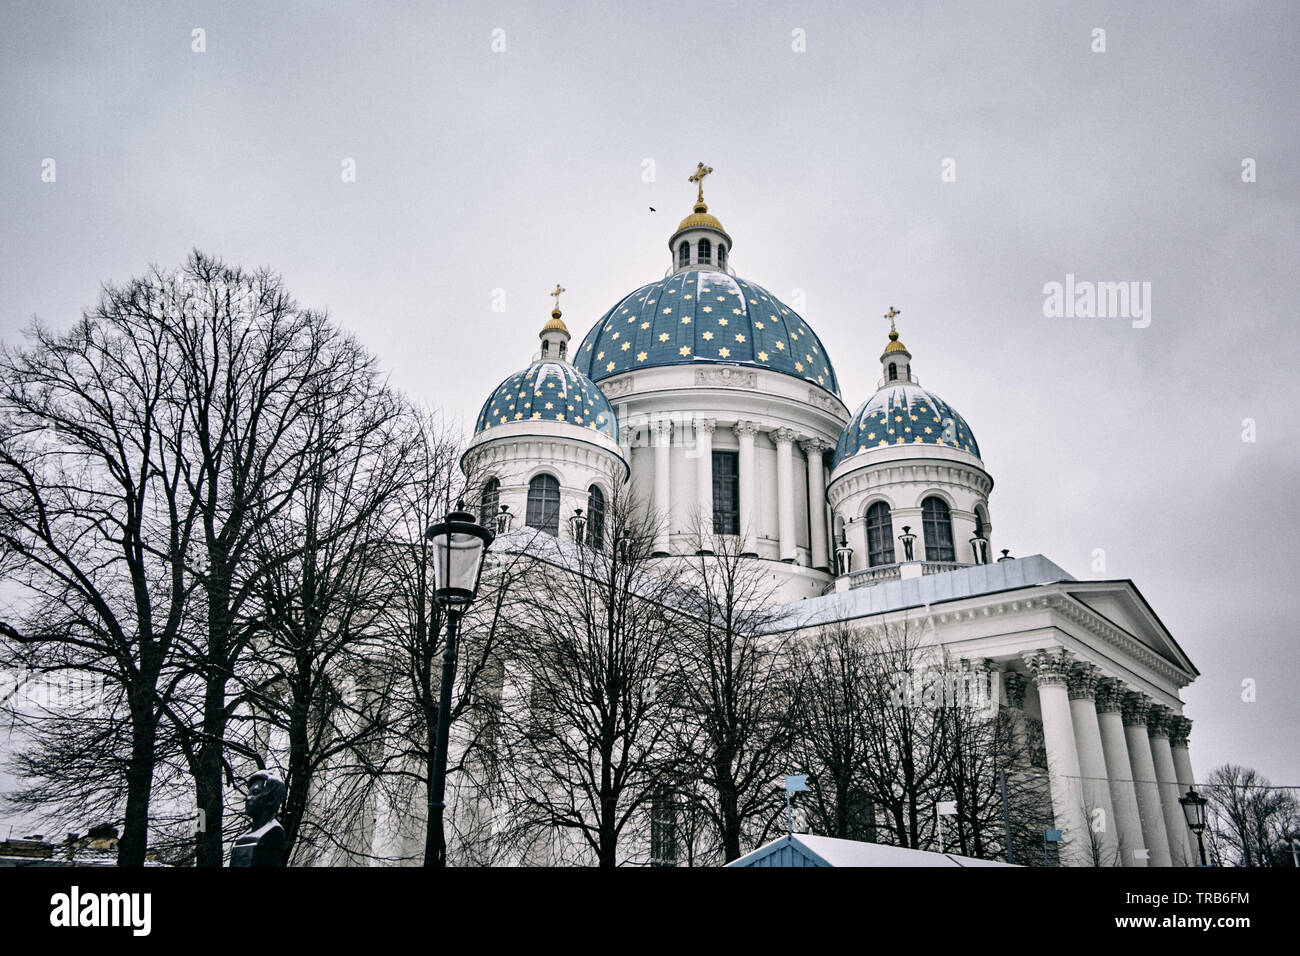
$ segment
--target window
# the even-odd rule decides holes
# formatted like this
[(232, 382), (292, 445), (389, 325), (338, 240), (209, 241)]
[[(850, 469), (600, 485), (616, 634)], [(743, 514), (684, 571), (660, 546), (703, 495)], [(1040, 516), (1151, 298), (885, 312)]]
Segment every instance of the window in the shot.
[(891, 512), (888, 504), (882, 501), (877, 501), (868, 508), (866, 515), (868, 562), (871, 567), (895, 563)]
[(500, 489), (500, 483), (498, 479), (492, 477), (483, 486), (480, 497), (480, 506), (479, 521), (481, 525), (491, 528), (496, 526), (492, 523), (499, 509)]
[(928, 497), (922, 501), (922, 518), (925, 546), (925, 560), (932, 561), (955, 562), (955, 556), (950, 513), (947, 503), (936, 497)]
[(684, 241), (679, 245), (678, 254), (678, 262), (679, 266), (685, 266), (689, 264), (690, 260), (690, 246), (689, 242)]
[(891, 381), (897, 380), (897, 368), (896, 363), (891, 362), (888, 366), (888, 379)]
[(541, 354), (544, 358), (548, 356), (549, 348), (549, 342), (544, 340), (542, 343)]
[(740, 533), (739, 516), (738, 453), (727, 451), (712, 451), (713, 510), (713, 533), (735, 535)]
[(725, 245), (720, 242), (718, 249), (718, 264), (720, 268), (725, 270), (727, 262), (727, 251)]
[(677, 862), (677, 808), (672, 792), (660, 787), (653, 795), (651, 806), (651, 832), (650, 865), (656, 867), (675, 867)]
[(559, 344), (559, 358), (563, 360), (566, 356), (566, 343), (562, 341)]
[(530, 481), (527, 501), (526, 522), (527, 526), (541, 530), (552, 535), (558, 536), (560, 500), (559, 483), (554, 476), (547, 474), (539, 474)]
[(605, 507), (605, 497), (601, 489), (593, 484), (589, 488), (587, 512), (587, 545), (597, 550), (602, 550), (604, 539)]
[(711, 242), (707, 239), (701, 239), (698, 243), (698, 263), (705, 264), (711, 263)]

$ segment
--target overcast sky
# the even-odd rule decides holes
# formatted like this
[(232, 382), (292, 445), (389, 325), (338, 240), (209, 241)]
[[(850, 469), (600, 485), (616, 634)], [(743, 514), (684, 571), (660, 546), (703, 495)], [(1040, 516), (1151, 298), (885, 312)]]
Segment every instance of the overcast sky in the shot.
[[(33, 316), (64, 327), (94, 300), (99, 284), (182, 262), (191, 247), (281, 272), (300, 302), (327, 310), (375, 351), (400, 387), (470, 424), (489, 389), (529, 360), (556, 281), (576, 339), (625, 293), (664, 274), (669, 234), (695, 198), (687, 177), (700, 159), (713, 166), (705, 198), (735, 239), (735, 271), (801, 308), (829, 351), (851, 411), (871, 394), (893, 304), (918, 377), (967, 418), (996, 483), (991, 500), (994, 545), (1022, 555), (1041, 552), (1080, 578), (1132, 578), (1203, 674), (1184, 694), (1197, 777), (1226, 760), (1253, 766), (1280, 784), (1300, 785), (1297, 627), (1300, 433), (1294, 395), (1298, 350), (1300, 5), (1292, 3), (823, 3), (477, 4), (469, 9), (429, 3), (7, 3), (0, 16), (0, 339), (16, 342)], [(1151, 325), (1136, 329), (1128, 318), (1045, 318), (1043, 286), (1071, 273), (1080, 280), (1151, 282)], [(1245, 159), (1255, 160), (1257, 182), (1242, 182)], [(1256, 441), (1242, 441), (1246, 418), (1255, 420)]]

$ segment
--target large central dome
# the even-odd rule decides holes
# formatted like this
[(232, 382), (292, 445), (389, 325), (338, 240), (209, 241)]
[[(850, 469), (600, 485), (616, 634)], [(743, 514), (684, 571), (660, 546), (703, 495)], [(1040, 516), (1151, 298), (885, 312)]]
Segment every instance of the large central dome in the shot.
[(622, 299), (589, 331), (573, 357), (576, 366), (594, 382), (640, 368), (675, 365), (721, 364), (765, 368), (801, 378), (839, 397), (838, 381), (820, 340), (800, 316), (762, 287), (719, 271), (686, 270), (639, 288)]

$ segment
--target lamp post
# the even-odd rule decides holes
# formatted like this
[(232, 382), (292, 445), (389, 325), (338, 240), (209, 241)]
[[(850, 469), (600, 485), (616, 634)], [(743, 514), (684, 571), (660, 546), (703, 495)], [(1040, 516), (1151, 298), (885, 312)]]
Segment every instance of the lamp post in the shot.
[(978, 534), (969, 539), (976, 564), (984, 564), (988, 563), (987, 551), (988, 543), (988, 539)]
[(581, 508), (577, 508), (569, 519), (572, 540), (580, 546), (586, 544), (586, 534), (587, 518), (583, 516)]
[(426, 845), (425, 866), (442, 867), (446, 866), (446, 846), (443, 828), (443, 815), (445, 807), (445, 784), (450, 718), (450, 703), (457, 659), (457, 634), (461, 616), (476, 597), (484, 556), (494, 537), (492, 531), (478, 524), (472, 514), (464, 510), (462, 502), (458, 502), (456, 510), (449, 512), (443, 522), (430, 526), (424, 535), (434, 548), (434, 601), (445, 610), (447, 619), (435, 744), (434, 763), (429, 802), (429, 816), (431, 823), (431, 845)]
[(904, 561), (909, 562), (914, 561), (914, 543), (916, 539), (916, 535), (910, 532), (910, 526), (903, 526), (903, 534), (898, 537), (903, 546), (904, 552)]
[(1189, 787), (1187, 794), (1178, 801), (1182, 805), (1189, 828), (1197, 837), (1200, 860), (1200, 865), (1204, 867), (1208, 866), (1203, 840), (1203, 833), (1206, 827), (1206, 809), (1207, 800), (1196, 792), (1193, 788)]

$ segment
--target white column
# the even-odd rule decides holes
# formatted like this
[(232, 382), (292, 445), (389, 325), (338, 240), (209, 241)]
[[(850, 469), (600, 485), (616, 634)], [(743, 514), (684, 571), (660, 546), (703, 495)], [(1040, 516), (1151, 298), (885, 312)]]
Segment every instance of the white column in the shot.
[(755, 463), (754, 443), (758, 428), (757, 423), (750, 421), (739, 421), (734, 427), (739, 441), (738, 470), (740, 516), (740, 531), (742, 538), (742, 554), (757, 555), (757, 513)]
[(1121, 714), (1122, 686), (1116, 680), (1100, 680), (1095, 696), (1097, 717), (1109, 783), (1123, 866), (1143, 868), (1147, 866), (1146, 845), (1142, 832), (1136, 793)]
[(1189, 832), (1186, 822), (1186, 817), (1178, 800), (1180, 795), (1178, 787), (1177, 776), (1169, 740), (1169, 731), (1172, 712), (1166, 707), (1153, 707), (1148, 716), (1147, 729), (1170, 849), (1172, 866), (1191, 866), (1191, 858), (1187, 838)]
[(797, 434), (790, 428), (779, 428), (771, 433), (771, 437), (776, 446), (777, 460), (778, 531), (779, 537), (780, 560), (788, 563), (796, 560), (795, 525), (793, 491), (794, 487), (793, 466), (793, 443)]
[(1151, 704), (1142, 694), (1129, 692), (1124, 696), (1122, 708), (1123, 722), (1137, 798), (1143, 836), (1150, 854), (1149, 865), (1157, 867), (1168, 867), (1172, 865), (1166, 826), (1157, 783), (1153, 757), (1146, 726), (1146, 717)]
[(811, 564), (815, 568), (833, 571), (828, 545), (828, 536), (824, 462), (822, 456), (828, 445), (818, 439), (806, 439), (799, 444), (807, 457)]
[(669, 517), (670, 513), (670, 458), (671, 422), (667, 419), (660, 419), (653, 422), (652, 429), (654, 440), (654, 512), (655, 530), (653, 550), (655, 554), (668, 554), (670, 547)]
[[(1181, 716), (1174, 716), (1171, 721), (1170, 742), (1180, 797), (1194, 786), (1194, 776), (1190, 756), (1188, 742), (1192, 724), (1191, 719)], [(1199, 845), (1195, 835), (1189, 833), (1188, 838), (1189, 849), (1192, 854), (1191, 865), (1200, 865)]]
[(1090, 847), (1099, 866), (1112, 867), (1122, 865), (1116, 830), (1115, 814), (1110, 792), (1102, 742), (1095, 703), (1095, 692), (1100, 676), (1099, 670), (1094, 664), (1080, 663), (1072, 670), (1068, 683), (1069, 705), (1082, 778), (1082, 791), (1086, 825), (1090, 834)]
[(715, 418), (697, 418), (694, 423), (696, 444), (696, 476), (697, 480), (696, 523), (700, 537), (699, 547), (703, 550), (712, 550), (711, 541), (714, 526), (713, 521), (712, 435), (717, 423)]
[(1062, 831), (1064, 840), (1059, 849), (1062, 865), (1079, 866), (1092, 866), (1089, 836), (1084, 822), (1082, 793), (1079, 786), (1081, 771), (1074, 736), (1067, 690), (1067, 680), (1072, 661), (1068, 652), (1058, 649), (1028, 653), (1023, 656), (1033, 675), (1038, 692), (1048, 765), (1051, 800), (1056, 828)]

